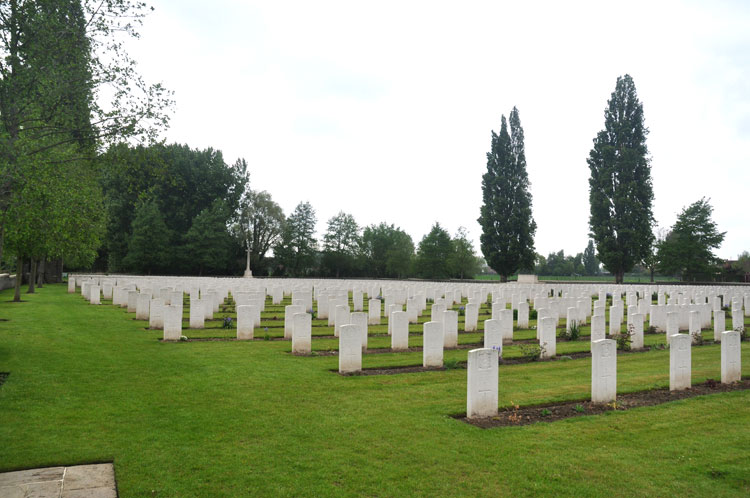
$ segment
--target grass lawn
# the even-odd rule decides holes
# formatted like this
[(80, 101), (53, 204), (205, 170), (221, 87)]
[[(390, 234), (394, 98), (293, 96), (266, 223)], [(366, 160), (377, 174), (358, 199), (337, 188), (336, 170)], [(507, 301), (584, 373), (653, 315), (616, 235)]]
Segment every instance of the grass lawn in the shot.
[[(337, 368), (337, 356), (292, 357), (288, 341), (161, 343), (161, 331), (146, 330), (147, 323), (111, 305), (91, 306), (78, 294), (68, 295), (63, 285), (51, 285), (24, 297), (25, 303), (10, 303), (11, 289), (0, 294), (0, 340), (0, 372), (11, 372), (0, 389), (0, 471), (45, 466), (114, 461), (120, 496), (454, 496), (555, 495), (580, 496), (748, 496), (750, 492), (750, 391), (698, 397), (657, 406), (527, 426), (482, 430), (451, 418), (466, 409), (466, 371), (461, 369), (385, 376), (341, 376), (329, 370)], [(499, 366), (501, 406), (588, 398), (590, 393), (590, 359)], [(618, 392), (668, 386), (669, 350), (656, 350), (618, 357)], [(693, 382), (720, 378), (720, 350), (717, 344), (693, 349)], [(364, 367), (421, 363), (421, 352), (365, 355)], [(336, 348), (335, 339), (313, 339), (313, 349)], [(466, 360), (467, 350), (446, 351), (446, 359)], [(558, 353), (567, 348), (587, 349), (587, 342), (558, 344)], [(744, 372), (750, 363), (750, 342), (742, 345)], [(480, 341), (481, 334), (460, 334), (460, 341)], [(388, 336), (371, 338), (371, 343), (387, 346)], [(533, 331), (520, 331), (515, 338), (533, 337)], [(234, 330), (215, 329), (231, 337)], [(647, 335), (647, 343), (661, 339)], [(422, 337), (409, 338), (415, 346)]]

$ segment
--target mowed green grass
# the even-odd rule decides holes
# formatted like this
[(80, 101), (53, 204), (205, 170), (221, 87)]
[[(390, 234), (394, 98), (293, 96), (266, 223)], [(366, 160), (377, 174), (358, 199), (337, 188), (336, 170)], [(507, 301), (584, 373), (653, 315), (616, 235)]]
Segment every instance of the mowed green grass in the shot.
[[(120, 496), (521, 496), (528, 495), (609, 496), (747, 496), (750, 491), (750, 392), (738, 392), (700, 397), (646, 408), (521, 427), (481, 430), (450, 417), (466, 410), (466, 370), (453, 370), (384, 376), (343, 377), (331, 372), (339, 362), (336, 356), (292, 357), (288, 341), (160, 343), (161, 331), (151, 331), (119, 307), (88, 305), (80, 295), (68, 295), (63, 286), (47, 286), (21, 304), (10, 303), (11, 291), (0, 292), (0, 297), (0, 340), (0, 370), (11, 373), (0, 389), (0, 471), (45, 466), (114, 460)], [(589, 398), (590, 388), (590, 359), (500, 366), (499, 399), (502, 406)], [(668, 350), (618, 356), (618, 391), (622, 392), (668, 386)], [(693, 349), (693, 382), (720, 377), (720, 350), (718, 344)], [(421, 353), (365, 355), (364, 367), (421, 363)], [(446, 351), (446, 358), (466, 359), (467, 350)], [(750, 343), (743, 343), (743, 366), (747, 373)], [(336, 348), (332, 339), (314, 339), (314, 347), (322, 340)]]

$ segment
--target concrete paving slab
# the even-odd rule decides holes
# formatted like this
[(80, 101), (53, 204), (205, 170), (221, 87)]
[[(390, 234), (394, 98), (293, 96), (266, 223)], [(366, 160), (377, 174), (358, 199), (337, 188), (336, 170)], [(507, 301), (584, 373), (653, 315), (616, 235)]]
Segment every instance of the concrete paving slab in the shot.
[(110, 487), (115, 488), (115, 481), (114, 470), (112, 464), (96, 464), (92, 465), (86, 465), (67, 467), (65, 473), (64, 490), (74, 490), (92, 488)]
[(65, 468), (61, 466), (59, 467), (41, 468), (10, 472), (0, 473), (0, 487), (16, 484), (62, 480)]
[(116, 484), (113, 464), (93, 464), (64, 467), (55, 467), (0, 473), (0, 498), (117, 498)]

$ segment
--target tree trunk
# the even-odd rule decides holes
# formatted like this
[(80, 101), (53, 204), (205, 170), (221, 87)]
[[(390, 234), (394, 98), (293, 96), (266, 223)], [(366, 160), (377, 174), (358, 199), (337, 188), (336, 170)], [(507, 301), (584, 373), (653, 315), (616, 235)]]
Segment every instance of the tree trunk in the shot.
[(654, 270), (653, 266), (650, 270), (650, 282), (653, 283), (654, 281), (655, 268)]
[(37, 260), (33, 258), (30, 261), (30, 274), (29, 278), (27, 294), (35, 293), (35, 282), (37, 271)]
[(43, 286), (45, 276), (46, 258), (41, 258), (39, 262), (38, 272), (37, 287), (41, 289)]
[(500, 275), (500, 279), (501, 283), (506, 283), (508, 280), (508, 276), (506, 275)]
[(0, 229), (0, 265), (2, 265), (2, 259), (4, 243), (4, 231), (5, 227), (3, 222), (2, 228), (1, 226)]
[(16, 279), (15, 284), (14, 297), (13, 302), (21, 302), (20, 295), (20, 289), (22, 280), (23, 270), (23, 258), (18, 256), (17, 260), (17, 264)]
[(615, 274), (616, 281), (614, 282), (617, 284), (623, 284), (624, 280), (624, 271), (620, 270), (618, 270)]

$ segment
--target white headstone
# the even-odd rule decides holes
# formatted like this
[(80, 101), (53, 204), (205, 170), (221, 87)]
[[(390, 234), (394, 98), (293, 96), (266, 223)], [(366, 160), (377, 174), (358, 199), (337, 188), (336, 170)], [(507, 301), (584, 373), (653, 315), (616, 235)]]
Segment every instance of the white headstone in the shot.
[(240, 305), (236, 307), (236, 312), (237, 318), (236, 323), (237, 329), (236, 336), (238, 340), (252, 340), (254, 337), (254, 329), (255, 323), (254, 316), (257, 306), (249, 305)]
[(295, 314), (305, 312), (304, 306), (294, 305), (286, 305), (285, 308), (284, 331), (284, 339), (291, 339), (292, 335), (293, 318)]
[(137, 290), (129, 290), (127, 297), (127, 313), (134, 313), (136, 312), (139, 293)]
[(667, 312), (666, 325), (666, 331), (667, 343), (669, 343), (671, 336), (679, 333), (679, 312)]
[(149, 310), (149, 329), (163, 329), (164, 323), (164, 302), (160, 299), (152, 299)]
[(443, 367), (443, 346), (444, 342), (443, 333), (443, 324), (433, 321), (424, 323), (423, 332), (423, 367)]
[(540, 352), (540, 356), (542, 359), (551, 358), (556, 355), (556, 320), (552, 317), (546, 317), (538, 321), (539, 338), (541, 351)]
[(342, 326), (339, 332), (339, 373), (348, 373), (361, 371), (362, 364), (361, 332), (357, 325), (348, 324)]
[(499, 351), (499, 357), (502, 357), (502, 351), (503, 339), (500, 319), (490, 319), (484, 321), (484, 349), (495, 349)]
[(334, 313), (334, 336), (338, 337), (339, 335), (341, 326), (351, 324), (350, 314), (351, 315), (350, 309), (348, 305), (336, 305)]
[(396, 311), (391, 314), (392, 326), (391, 346), (392, 350), (397, 351), (408, 349), (409, 326), (407, 313), (404, 311)]
[(529, 329), (529, 304), (524, 300), (518, 304), (518, 310), (517, 327), (520, 329)]
[(350, 314), (350, 320), (351, 324), (359, 326), (362, 333), (362, 348), (363, 352), (367, 349), (368, 341), (368, 314), (363, 312), (354, 312)]
[(630, 336), (631, 342), (631, 349), (644, 349), (644, 315), (639, 313), (633, 313), (629, 318), (628, 332), (632, 335)]
[(89, 288), (89, 300), (90, 304), (97, 305), (101, 304), (101, 294), (100, 285), (92, 284)]
[(507, 342), (512, 342), (513, 338), (513, 311), (510, 309), (504, 309), (500, 311), (500, 315), (501, 327), (503, 335), (503, 340)]
[(484, 349), (470, 350), (468, 354), (467, 377), (467, 418), (486, 417), (496, 416), (498, 412), (498, 350)]
[(691, 386), (691, 337), (686, 334), (674, 334), (670, 339), (670, 390), (678, 390), (689, 389)]
[(720, 310), (714, 310), (714, 342), (721, 342), (721, 335), (726, 329), (725, 311), (718, 309)]
[(701, 329), (701, 320), (700, 311), (694, 310), (690, 311), (689, 320), (689, 335), (691, 336), (693, 343), (697, 343), (700, 341)]
[(206, 306), (196, 295), (195, 299), (192, 295), (189, 304), (189, 328), (194, 329), (201, 329), (205, 327)]
[(381, 315), (381, 301), (377, 299), (370, 299), (368, 305), (369, 303), (368, 314), (368, 325), (380, 325)]
[(616, 397), (617, 375), (617, 358), (616, 341), (609, 339), (602, 340), (591, 342), (592, 358), (592, 385), (591, 398), (593, 403), (606, 403), (615, 401)]
[(293, 317), (292, 346), (292, 352), (300, 354), (311, 354), (311, 342), (312, 316), (307, 313), (296, 313)]
[(592, 316), (591, 323), (591, 335), (590, 339), (592, 343), (597, 340), (601, 340), (606, 338), (605, 330), (606, 326), (605, 321), (605, 315), (596, 315), (596, 314)]
[(741, 354), (740, 331), (726, 331), (722, 333), (721, 346), (721, 383), (732, 383), (741, 380)]
[(164, 315), (164, 320), (163, 341), (176, 341), (180, 340), (182, 328), (182, 307), (177, 305), (171, 305), (169, 306), (165, 306)]
[[(456, 348), (458, 345), (458, 312), (454, 310), (447, 310), (442, 312), (442, 322), (444, 334), (444, 348)], [(438, 320), (434, 320), (432, 321), (441, 322)]]

